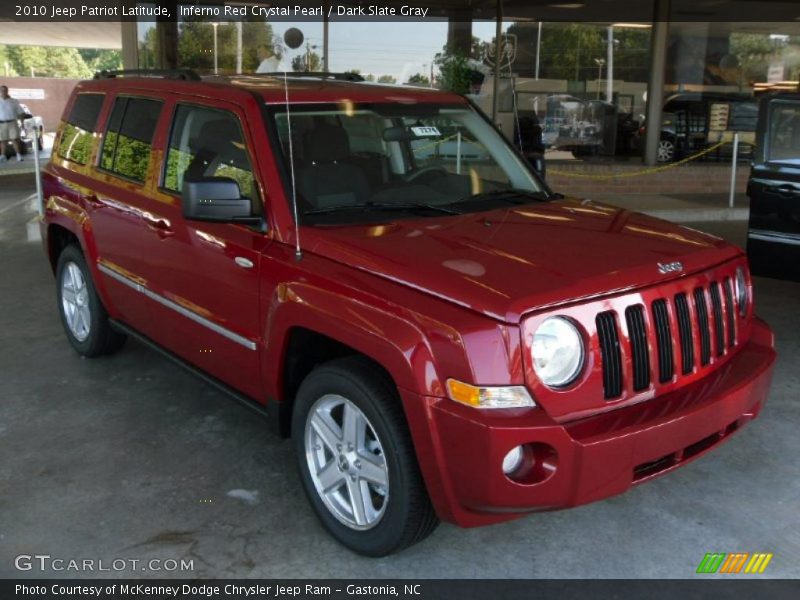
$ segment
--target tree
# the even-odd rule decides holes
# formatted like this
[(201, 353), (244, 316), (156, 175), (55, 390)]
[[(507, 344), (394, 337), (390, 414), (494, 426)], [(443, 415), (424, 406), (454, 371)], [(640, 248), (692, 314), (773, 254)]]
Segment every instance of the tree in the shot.
[(28, 46), (9, 45), (5, 47), (8, 60), (15, 71), (22, 76), (28, 76), (32, 74), (36, 76), (47, 77), (79, 78), (83, 79), (91, 77), (93, 73), (75, 48)]
[[(214, 27), (210, 22), (201, 20), (184, 21), (180, 26), (178, 49), (179, 64), (184, 67), (209, 72), (213, 70), (214, 62)], [(284, 51), (282, 43), (274, 35), (270, 24), (263, 21), (246, 21), (241, 24), (242, 28), (242, 72), (254, 72), (260, 63), (257, 55), (258, 47), (263, 44), (272, 48), (276, 56), (280, 59)], [(235, 72), (236, 66), (237, 38), (237, 26), (234, 22), (217, 25), (217, 59), (218, 67), (221, 72)]]
[(473, 78), (472, 74), (474, 70), (470, 66), (466, 57), (455, 55), (451, 55), (444, 60), (440, 66), (440, 75), (439, 84), (442, 89), (454, 92), (460, 94), (465, 94), (470, 91)]
[(79, 49), (78, 52), (81, 56), (89, 69), (94, 72), (105, 70), (117, 70), (123, 68), (121, 51), (108, 49)]
[(476, 36), (472, 36), (471, 45), (467, 55), (461, 50), (447, 44), (443, 46), (442, 51), (436, 54), (434, 58), (434, 65), (440, 66), (447, 61), (449, 57), (456, 56), (476, 60), (483, 60), (486, 48), (486, 44)]
[[(792, 56), (793, 60), (784, 60), (788, 64), (797, 61), (800, 37), (792, 36), (785, 40), (772, 39), (766, 34), (732, 33), (730, 37), (730, 54), (736, 57), (741, 71), (742, 84), (748, 84), (765, 81), (770, 63)], [(797, 71), (784, 73), (787, 80), (797, 78)]]
[(367, 75), (362, 75), (361, 69), (352, 69), (344, 70), (344, 74), (349, 74), (353, 75), (360, 76), (366, 81), (373, 82), (375, 81), (375, 75), (371, 73), (365, 74)]
[(322, 70), (322, 60), (319, 54), (313, 51), (308, 51), (293, 58), (291, 64), (293, 70), (297, 72), (317, 72)]
[(415, 73), (408, 78), (407, 83), (414, 85), (426, 86), (430, 86), (430, 81), (429, 77), (424, 74), (420, 73)]
[(0, 68), (3, 68), (2, 73), (4, 76), (13, 77), (18, 75), (9, 57), (8, 53), (7, 46), (0, 44)]
[(394, 84), (398, 81), (397, 80), (394, 76), (386, 74), (384, 75), (380, 75), (377, 79), (378, 84), (379, 83)]
[(138, 67), (144, 69), (155, 68), (158, 47), (157, 42), (157, 31), (155, 25), (153, 25), (147, 29), (143, 39), (139, 41), (138, 56)]

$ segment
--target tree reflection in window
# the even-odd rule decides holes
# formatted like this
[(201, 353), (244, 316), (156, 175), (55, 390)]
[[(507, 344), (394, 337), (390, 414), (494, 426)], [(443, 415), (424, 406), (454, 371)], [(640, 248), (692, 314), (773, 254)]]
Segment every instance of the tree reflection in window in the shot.
[(160, 101), (138, 98), (121, 97), (116, 100), (107, 129), (102, 149), (100, 167), (134, 181), (144, 181), (146, 176), (151, 154), (152, 140), (162, 105)]
[(94, 133), (98, 116), (105, 96), (105, 94), (85, 93), (77, 95), (74, 104), (64, 125), (58, 146), (57, 153), (60, 157), (82, 165), (86, 164), (90, 158)]
[(171, 133), (163, 185), (166, 189), (181, 193), (184, 181), (195, 181), (209, 177), (227, 177), (237, 182), (242, 196), (254, 200), (258, 199), (255, 180), (239, 122), (234, 114), (221, 110), (180, 104), (176, 111)]

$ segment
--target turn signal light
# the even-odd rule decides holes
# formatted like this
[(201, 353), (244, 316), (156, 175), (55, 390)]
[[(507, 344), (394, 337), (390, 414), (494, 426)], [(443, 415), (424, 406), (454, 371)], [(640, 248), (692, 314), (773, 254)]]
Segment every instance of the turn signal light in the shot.
[(537, 406), (524, 386), (503, 386), (479, 387), (452, 379), (448, 379), (446, 384), (449, 398), (457, 402), (477, 408), (525, 408)]

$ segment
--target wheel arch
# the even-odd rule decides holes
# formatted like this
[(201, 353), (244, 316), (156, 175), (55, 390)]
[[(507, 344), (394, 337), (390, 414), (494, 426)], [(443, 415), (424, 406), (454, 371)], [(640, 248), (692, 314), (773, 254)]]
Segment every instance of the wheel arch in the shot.
[(443, 389), (433, 355), (423, 331), (415, 324), (405, 320), (400, 316), (318, 288), (310, 289), (302, 285), (288, 286), (278, 292), (268, 318), (267, 349), (263, 362), (268, 397), (278, 400), (280, 430), (284, 436), (288, 433), (286, 427), (290, 420), (294, 397), (301, 382), (313, 369), (325, 362), (346, 356), (360, 356), (374, 366), (377, 372), (388, 378), (396, 388), (440, 396)]

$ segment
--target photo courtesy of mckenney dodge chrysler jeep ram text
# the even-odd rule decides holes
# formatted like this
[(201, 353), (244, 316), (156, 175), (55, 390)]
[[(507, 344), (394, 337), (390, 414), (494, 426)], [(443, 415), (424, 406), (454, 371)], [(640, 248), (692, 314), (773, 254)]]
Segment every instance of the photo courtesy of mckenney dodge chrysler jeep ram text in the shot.
[(758, 415), (766, 399), (775, 357), (771, 329), (754, 315), (750, 274), (743, 251), (717, 238), (637, 213), (552, 193), (482, 113), (461, 96), (434, 90), (348, 82), (334, 75), (199, 77), (189, 71), (158, 73), (108, 73), (77, 85), (60, 124), (52, 157), (43, 174), (45, 212), (41, 225), (67, 339), (79, 354), (89, 357), (112, 353), (130, 336), (158, 348), (212, 383), (266, 414), (281, 434), (292, 437), (303, 487), (318, 518), (339, 542), (359, 553), (380, 557), (429, 536), (440, 519), (468, 527), (509, 520), (534, 511), (562, 508), (606, 498), (682, 465), (713, 448)]

